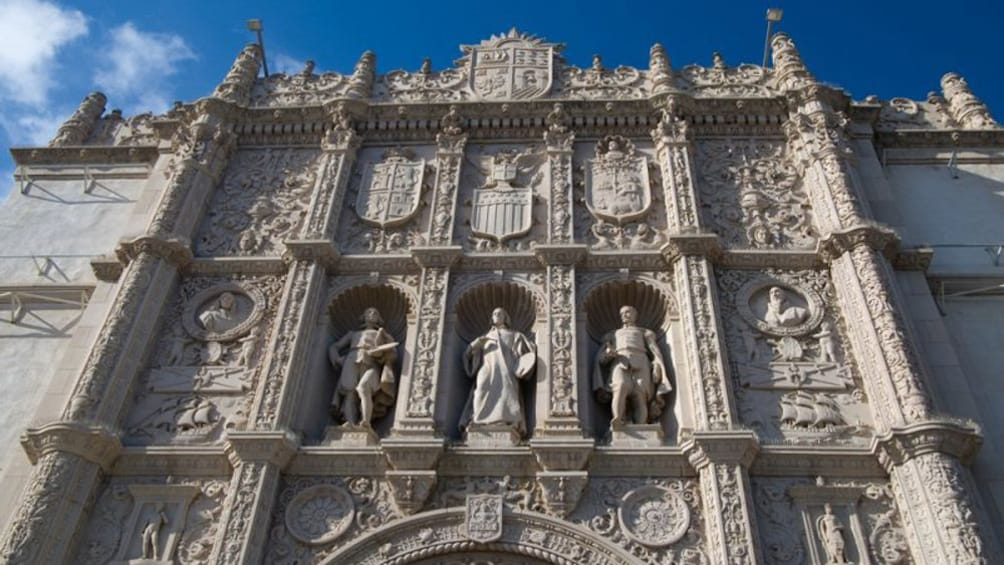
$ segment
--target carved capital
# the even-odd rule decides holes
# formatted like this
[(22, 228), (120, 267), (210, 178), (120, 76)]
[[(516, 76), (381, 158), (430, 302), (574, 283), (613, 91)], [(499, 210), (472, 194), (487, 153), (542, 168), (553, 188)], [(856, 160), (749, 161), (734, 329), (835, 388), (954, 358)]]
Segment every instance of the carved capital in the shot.
[(574, 511), (589, 480), (587, 471), (566, 471), (564, 472), (544, 472), (537, 475), (536, 480), (540, 486), (543, 496), (544, 504), (548, 514), (561, 518), (565, 518)]
[(536, 258), (543, 266), (556, 265), (577, 265), (588, 255), (588, 246), (580, 244), (555, 244), (553, 245), (539, 245), (534, 247), (534, 253)]
[(668, 241), (660, 250), (664, 258), (669, 265), (673, 265), (680, 257), (695, 256), (705, 257), (714, 262), (721, 254), (721, 243), (717, 234), (709, 233), (695, 233), (693, 234), (676, 234), (668, 236)]
[(944, 419), (942, 420), (930, 420), (894, 428), (873, 439), (871, 449), (883, 467), (889, 472), (895, 467), (919, 456), (934, 452), (948, 454), (967, 464), (972, 463), (983, 442), (983, 435), (981, 429), (975, 423)]
[(458, 246), (424, 246), (420, 247), (412, 247), (411, 252), (412, 258), (419, 267), (424, 268), (447, 268), (455, 264), (460, 258), (462, 254), (462, 247)]
[(584, 469), (589, 461), (594, 451), (595, 440), (580, 437), (576, 438), (572, 437), (567, 438), (555, 437), (532, 438), (530, 442), (531, 449), (538, 462), (545, 471), (576, 471)]
[(760, 450), (759, 440), (756, 434), (750, 430), (730, 430), (728, 431), (697, 431), (688, 433), (682, 447), (684, 453), (694, 468), (699, 471), (707, 466), (715, 464), (738, 465), (748, 469)]
[(98, 465), (107, 472), (111, 467), (122, 448), (121, 442), (118, 436), (104, 427), (86, 426), (70, 422), (54, 422), (39, 428), (29, 428), (21, 438), (21, 444), (32, 464), (37, 464), (42, 457), (54, 452), (64, 452), (73, 454)]
[(231, 432), (227, 434), (226, 445), (226, 453), (234, 468), (245, 462), (262, 462), (274, 465), (280, 469), (284, 469), (297, 452), (300, 440), (296, 434), (288, 431), (247, 431), (245, 432)]
[(330, 269), (336, 265), (340, 259), (341, 255), (335, 243), (330, 240), (315, 240), (291, 240), (284, 242), (286, 249), (284, 255), (284, 259), (288, 261), (306, 261), (319, 263)]
[(923, 271), (927, 271), (932, 263), (934, 254), (934, 250), (930, 248), (914, 248), (912, 249), (900, 249), (892, 259), (893, 267), (898, 270)]
[(417, 471), (413, 470), (401, 471), (392, 471), (386, 471), (386, 477), (391, 487), (391, 492), (398, 509), (405, 515), (412, 515), (422, 510), (425, 503), (429, 496), (435, 488), (437, 481), (436, 471)]
[(875, 224), (863, 224), (851, 228), (834, 231), (822, 237), (817, 244), (816, 253), (820, 261), (829, 263), (857, 247), (862, 245), (878, 251), (891, 258), (895, 256), (900, 241), (894, 230)]
[(116, 257), (107, 256), (96, 257), (91, 259), (90, 263), (95, 279), (105, 282), (113, 283), (118, 281), (124, 269), (123, 263)]
[(394, 436), (383, 439), (381, 445), (388, 462), (396, 470), (433, 470), (443, 453), (445, 445), (444, 440), (430, 437), (421, 437)]
[(120, 262), (125, 266), (144, 252), (160, 258), (180, 268), (188, 266), (193, 261), (193, 254), (190, 243), (187, 239), (178, 237), (163, 238), (150, 235), (144, 235), (134, 239), (121, 242), (116, 250), (116, 254)]

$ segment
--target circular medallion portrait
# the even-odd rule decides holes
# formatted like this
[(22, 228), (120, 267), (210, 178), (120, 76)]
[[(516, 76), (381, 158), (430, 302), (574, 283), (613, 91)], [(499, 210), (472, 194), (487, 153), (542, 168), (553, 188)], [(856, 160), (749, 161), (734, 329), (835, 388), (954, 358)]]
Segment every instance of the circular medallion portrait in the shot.
[(232, 283), (225, 283), (208, 288), (200, 292), (189, 301), (184, 310), (183, 321), (186, 331), (194, 338), (206, 341), (230, 341), (243, 336), (260, 321), (264, 311), (265, 301), (264, 295), (257, 289)]
[(780, 337), (804, 335), (814, 330), (823, 318), (823, 304), (821, 298), (814, 292), (806, 288), (775, 280), (759, 280), (744, 286), (739, 292), (736, 298), (737, 307), (740, 314), (747, 323), (766, 334)]

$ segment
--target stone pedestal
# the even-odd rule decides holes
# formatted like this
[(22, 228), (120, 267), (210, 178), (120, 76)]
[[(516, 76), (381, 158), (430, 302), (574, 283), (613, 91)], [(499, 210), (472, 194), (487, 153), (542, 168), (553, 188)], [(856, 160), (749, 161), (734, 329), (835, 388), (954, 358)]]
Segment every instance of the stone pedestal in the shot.
[(514, 429), (508, 426), (500, 425), (471, 424), (468, 428), (466, 435), (467, 445), (471, 447), (489, 448), (494, 447), (511, 447), (519, 444), (521, 439), (520, 434)]
[(627, 447), (658, 446), (662, 445), (664, 436), (662, 428), (660, 424), (624, 424), (626, 425), (615, 426), (612, 430), (612, 434), (611, 445), (617, 447)]
[(340, 426), (327, 426), (322, 444), (325, 445), (335, 445), (355, 447), (369, 447), (379, 445), (379, 438), (375, 432), (371, 427), (355, 425), (344, 425)]

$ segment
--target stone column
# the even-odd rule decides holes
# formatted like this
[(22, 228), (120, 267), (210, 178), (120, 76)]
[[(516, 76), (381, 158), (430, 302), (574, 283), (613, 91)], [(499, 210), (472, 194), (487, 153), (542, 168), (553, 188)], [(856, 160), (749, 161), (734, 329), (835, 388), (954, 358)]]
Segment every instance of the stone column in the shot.
[(748, 468), (757, 451), (756, 437), (748, 432), (735, 432), (738, 419), (724, 352), (714, 271), (711, 259), (718, 251), (717, 237), (703, 232), (697, 207), (694, 167), (690, 150), (687, 123), (677, 115), (678, 100), (671, 95), (666, 100), (661, 121), (652, 134), (662, 175), (670, 229), (669, 243), (663, 248), (664, 255), (672, 267), (683, 333), (689, 391), (695, 415), (692, 431), (684, 445), (688, 457), (699, 474), (703, 508), (706, 519), (707, 550), (712, 562), (737, 564), (762, 562), (758, 552), (758, 538), (750, 495)]
[(882, 434), (876, 441), (876, 452), (890, 475), (892, 485), (907, 531), (914, 560), (932, 564), (998, 562), (1002, 556), (991, 531), (983, 525), (987, 521), (970, 486), (971, 478), (947, 442), (929, 442), (924, 449), (902, 449), (897, 456), (887, 455), (890, 440), (923, 427), (925, 438), (949, 434), (961, 435), (974, 444), (980, 442), (975, 429), (932, 418), (931, 401), (926, 389), (924, 376), (901, 304), (889, 260), (880, 251), (895, 245), (895, 235), (875, 225), (855, 178), (853, 155), (844, 127), (846, 120), (833, 106), (847, 102), (841, 94), (818, 84), (807, 70), (790, 38), (782, 33), (772, 39), (778, 84), (787, 89), (793, 111), (785, 128), (790, 147), (804, 173), (822, 236), (817, 253), (829, 264), (839, 305), (850, 326), (850, 345), (872, 405), (877, 427)]
[(297, 438), (288, 433), (276, 432), (232, 432), (228, 434), (227, 453), (234, 468), (224, 505), (210, 563), (228, 563), (253, 565), (262, 562), (282, 471), (297, 451)]
[(50, 147), (82, 145), (91, 134), (104, 111), (107, 100), (106, 96), (100, 92), (93, 92), (86, 96), (69, 119), (61, 125), (56, 135), (49, 143)]

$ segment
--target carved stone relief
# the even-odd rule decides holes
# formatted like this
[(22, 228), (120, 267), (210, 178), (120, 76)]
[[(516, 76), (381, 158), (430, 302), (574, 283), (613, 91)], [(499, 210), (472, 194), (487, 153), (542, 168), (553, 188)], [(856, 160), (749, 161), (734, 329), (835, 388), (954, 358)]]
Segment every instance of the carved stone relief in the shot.
[(641, 149), (630, 140), (620, 136), (606, 136), (594, 144), (577, 144), (576, 149), (576, 160), (579, 165), (575, 175), (577, 199), (581, 206), (576, 206), (576, 237), (598, 250), (645, 249), (656, 249), (665, 243), (666, 218), (661, 201), (661, 173), (645, 142)]
[(308, 64), (301, 72), (296, 74), (274, 73), (263, 79), (256, 82), (251, 91), (251, 105), (258, 107), (272, 107), (318, 105), (332, 99), (346, 96), (350, 86), (350, 76), (326, 71), (320, 75), (313, 73), (314, 64)]
[(471, 89), (478, 98), (485, 100), (521, 100), (537, 98), (546, 95), (551, 89), (554, 78), (554, 64), (563, 46), (546, 43), (542, 39), (519, 32), (514, 28), (505, 34), (493, 36), (477, 45), (461, 46), (465, 56), (460, 60), (467, 63)]
[(427, 244), (426, 228), (429, 204), (428, 197), (435, 174), (433, 169), (434, 151), (431, 147), (407, 148), (371, 148), (361, 149), (345, 200), (351, 205), (343, 209), (339, 232), (345, 253), (402, 253), (414, 246)]
[(199, 443), (217, 441), (224, 430), (241, 428), (248, 417), (258, 372), (264, 361), (264, 353), (282, 284), (279, 277), (240, 277), (227, 279), (194, 278), (183, 281), (177, 300), (163, 316), (161, 336), (148, 373), (142, 379), (126, 426), (128, 443)]
[(902, 522), (888, 482), (845, 479), (814, 483), (806, 479), (756, 478), (751, 481), (762, 544), (768, 564), (796, 564), (827, 565), (839, 563), (872, 563), (884, 565), (902, 565), (914, 562), (910, 557)]
[(744, 271), (721, 271), (718, 278), (728, 351), (742, 420), (760, 433), (763, 441), (780, 441), (800, 443), (839, 442), (867, 442), (871, 434), (871, 418), (859, 378), (845, 352), (842, 317), (834, 306), (831, 284), (825, 273), (817, 271), (752, 273)]
[(468, 80), (468, 67), (462, 67), (433, 72), (430, 59), (426, 59), (416, 73), (397, 69), (379, 77), (374, 89), (374, 97), (378, 99), (399, 102), (455, 102), (467, 100), (472, 96), (466, 87)]
[(225, 495), (226, 482), (222, 480), (195, 480), (129, 479), (122, 477), (107, 482), (99, 494), (93, 511), (79, 544), (75, 562), (91, 565), (146, 559), (151, 563), (178, 563), (189, 565), (208, 563)]
[(711, 67), (703, 67), (696, 65), (689, 65), (681, 69), (676, 81), (677, 88), (690, 92), (694, 97), (747, 97), (770, 96), (771, 92), (767, 85), (768, 74), (764, 68), (755, 65), (743, 64), (736, 67), (729, 67), (717, 51), (713, 56), (713, 63)]
[(552, 94), (556, 98), (587, 99), (640, 99), (648, 96), (646, 72), (631, 67), (621, 66), (611, 69), (604, 67), (600, 55), (593, 55), (592, 67), (585, 69), (562, 64), (559, 78)]
[(547, 161), (544, 151), (539, 147), (513, 146), (478, 146), (467, 153), (467, 165), (463, 170), (461, 184), (461, 205), (458, 215), (463, 221), (457, 223), (458, 235), (465, 247), (473, 251), (484, 252), (527, 251), (538, 241), (546, 241), (546, 222), (542, 221), (546, 213), (546, 206), (540, 202), (550, 192), (545, 169), (542, 165)]
[(321, 478), (291, 477), (286, 479), (280, 490), (272, 521), (267, 551), (266, 562), (279, 564), (316, 563), (321, 561), (334, 550), (362, 534), (373, 530), (402, 516), (394, 504), (390, 486), (386, 480), (366, 477), (338, 478)]
[(804, 248), (814, 246), (817, 237), (807, 196), (802, 188), (796, 169), (788, 160), (784, 143), (749, 139), (729, 139), (725, 140), (703, 140), (697, 144), (698, 182), (700, 203), (704, 222), (718, 233), (727, 245), (741, 247), (768, 248)]
[(319, 152), (305, 149), (256, 149), (238, 152), (233, 158), (219, 187), (216, 191), (194, 244), (196, 254), (201, 256), (220, 255), (280, 255), (283, 249), (281, 245), (284, 239), (295, 237), (305, 218), (315, 182)]

